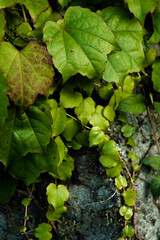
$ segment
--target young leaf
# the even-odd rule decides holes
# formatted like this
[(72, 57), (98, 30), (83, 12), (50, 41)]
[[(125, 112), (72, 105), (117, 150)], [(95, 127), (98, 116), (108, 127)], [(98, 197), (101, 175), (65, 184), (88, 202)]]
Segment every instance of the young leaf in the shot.
[(127, 142), (125, 143), (128, 145), (132, 147), (135, 147), (135, 141), (132, 135), (131, 137), (129, 137)]
[(154, 62), (152, 66), (153, 70), (152, 71), (152, 75), (153, 87), (155, 91), (160, 92), (160, 84), (159, 83), (160, 73), (159, 68), (160, 70), (160, 60), (158, 60)]
[(159, 197), (160, 195), (160, 174), (159, 174), (153, 178), (151, 184), (151, 188), (152, 192), (155, 197)]
[(135, 232), (133, 228), (132, 229), (131, 225), (126, 225), (122, 230), (122, 232), (123, 236), (128, 237), (133, 237)]
[(121, 216), (125, 216), (123, 217), (127, 220), (131, 219), (131, 218), (133, 214), (133, 212), (132, 208), (127, 206), (123, 205), (120, 209), (119, 211)]
[(48, 53), (45, 47), (36, 42), (30, 42), (23, 50), (19, 51), (8, 42), (3, 42), (0, 47), (0, 56), (1, 54), (0, 63), (0, 67), (2, 70), (6, 79), (6, 83), (10, 89), (8, 92), (10, 99), (17, 105), (24, 106), (26, 107), (34, 103), (36, 98), (38, 94), (47, 95), (49, 88), (53, 83), (54, 69), (53, 71), (52, 62)]
[(30, 198), (24, 198), (22, 201), (22, 205), (26, 207), (27, 206), (29, 205), (32, 199)]
[(89, 147), (91, 147), (99, 144), (103, 142), (105, 138), (105, 135), (103, 131), (100, 130), (102, 129), (97, 126), (96, 126), (92, 128), (89, 134)]
[(140, 169), (140, 165), (136, 164), (133, 164), (133, 170), (134, 172), (138, 172)]
[(113, 34), (108, 26), (104, 22), (101, 17), (87, 9), (84, 9), (80, 7), (71, 7), (67, 9), (64, 18), (64, 22), (63, 27), (59, 26), (57, 23), (49, 21), (45, 24), (45, 26), (43, 30), (44, 34), (44, 41), (46, 42), (48, 50), (52, 56), (55, 67), (61, 72), (63, 76), (64, 82), (68, 80), (72, 76), (78, 73), (89, 78), (100, 78), (103, 70), (107, 54), (111, 52), (117, 46), (115, 42)]
[(108, 105), (104, 108), (103, 114), (105, 117), (106, 118), (111, 122), (113, 122), (116, 114), (115, 113), (115, 112), (112, 106)]
[(98, 105), (95, 110), (95, 111), (92, 116), (92, 117), (89, 121), (89, 123), (93, 126), (97, 126), (102, 130), (107, 131), (109, 126), (109, 122), (103, 117), (103, 111), (104, 107), (100, 105)]
[(66, 181), (70, 179), (72, 175), (72, 173), (74, 169), (74, 159), (70, 156), (67, 154), (65, 157), (65, 158), (61, 164), (59, 166), (58, 164), (57, 170), (57, 174), (58, 178), (64, 181)]
[(51, 240), (52, 238), (52, 234), (50, 233), (52, 230), (52, 229), (51, 225), (46, 223), (41, 223), (43, 224), (39, 224), (37, 228), (36, 228), (34, 233), (35, 237), (36, 237), (40, 240)]
[(9, 175), (6, 171), (2, 170), (0, 170), (0, 204), (5, 204), (9, 202), (10, 198), (14, 195), (17, 185), (17, 183), (18, 183), (16, 179)]
[(47, 219), (50, 221), (57, 221), (63, 214), (67, 212), (67, 210), (65, 206), (61, 206), (61, 207), (54, 209), (50, 204), (48, 212), (46, 214)]
[(60, 185), (56, 186), (54, 183), (50, 183), (47, 188), (47, 196), (49, 204), (54, 205), (52, 206), (56, 209), (64, 205), (64, 202), (68, 200), (69, 194), (68, 190), (67, 189), (64, 185)]
[(120, 190), (124, 187), (127, 187), (127, 182), (126, 178), (121, 175), (119, 175), (119, 176), (115, 178), (115, 183), (116, 187)]
[(118, 163), (120, 164), (115, 167), (111, 168), (106, 168), (106, 172), (107, 176), (112, 178), (117, 177), (119, 176), (121, 171), (123, 167), (123, 164), (122, 163)]
[(151, 156), (147, 157), (141, 160), (142, 163), (153, 168), (155, 170), (160, 170), (160, 156)]
[(60, 93), (60, 102), (63, 106), (65, 108), (74, 108), (79, 106), (83, 99), (82, 94), (78, 92), (74, 92), (73, 89), (67, 86), (63, 87), (63, 88)]
[(135, 162), (137, 159), (138, 158), (135, 152), (131, 152), (128, 154), (128, 158), (132, 160), (131, 161)]
[(85, 99), (84, 99), (79, 106), (75, 109), (75, 113), (80, 121), (81, 121), (82, 125), (82, 127), (86, 126), (86, 125), (91, 118), (93, 114), (95, 111), (95, 103), (93, 99), (89, 97)]
[(128, 206), (133, 206), (135, 204), (135, 200), (133, 199), (137, 196), (137, 192), (135, 192), (135, 190), (129, 188), (121, 194), (124, 198), (125, 204)]
[(124, 78), (130, 73), (140, 71), (143, 67), (144, 55), (142, 43), (143, 39), (144, 31), (142, 27), (136, 19), (132, 17), (129, 13), (125, 11), (121, 8), (115, 7), (108, 7), (103, 10), (100, 14), (104, 19), (107, 25), (109, 25), (113, 31), (116, 40), (122, 51), (113, 51), (108, 57), (108, 58), (103, 76), (103, 79), (109, 82), (115, 82), (123, 84)]
[(141, 94), (136, 94), (136, 95), (128, 97), (121, 101), (117, 109), (118, 110), (120, 111), (132, 113), (139, 114), (143, 113), (146, 109), (146, 105), (143, 103), (144, 99), (143, 95)]
[(30, 14), (33, 19), (33, 21), (37, 21), (36, 20), (40, 13), (46, 10), (49, 6), (48, 2), (47, 0), (43, 0), (39, 1), (40, 0), (35, 0), (34, 2), (31, 0), (24, 0), (26, 1), (22, 0), (1, 0), (0, 3), (0, 9), (6, 8), (14, 6), (14, 5), (19, 3), (20, 4), (24, 4), (25, 6), (28, 10)]
[(123, 134), (124, 137), (131, 137), (134, 132), (135, 132), (136, 128), (137, 127), (128, 126), (130, 125), (126, 125), (122, 127), (121, 130)]
[(0, 10), (0, 24), (1, 22), (0, 27), (0, 42), (3, 40), (5, 31), (4, 30), (6, 23), (4, 15), (4, 11), (2, 10)]
[(66, 123), (64, 130), (62, 133), (62, 136), (66, 138), (65, 139), (68, 141), (71, 141), (78, 132), (80, 129), (80, 124), (78, 122), (71, 118), (69, 118)]
[(9, 106), (9, 102), (8, 98), (5, 93), (8, 89), (8, 86), (7, 86), (4, 78), (1, 71), (0, 72), (0, 111), (1, 115), (0, 120), (0, 130), (3, 130), (4, 129), (5, 119), (7, 118), (8, 114), (7, 107)]
[(144, 21), (147, 14), (150, 12), (152, 13), (153, 12), (155, 8), (157, 3), (155, 2), (157, 1), (151, 0), (144, 0), (146, 1), (142, 0), (126, 0), (126, 1), (128, 4), (130, 10), (140, 22), (143, 26), (144, 25)]

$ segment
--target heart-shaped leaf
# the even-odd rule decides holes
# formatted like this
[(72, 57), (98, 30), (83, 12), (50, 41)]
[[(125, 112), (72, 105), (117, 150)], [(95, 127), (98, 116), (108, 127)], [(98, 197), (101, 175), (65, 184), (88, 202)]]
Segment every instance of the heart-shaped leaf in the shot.
[(4, 15), (4, 11), (2, 10), (0, 10), (0, 24), (1, 22), (0, 27), (0, 42), (3, 40), (5, 31), (4, 30), (6, 23)]
[(61, 72), (63, 76), (64, 82), (68, 80), (72, 76), (78, 73), (89, 78), (100, 78), (103, 70), (107, 54), (111, 52), (117, 46), (115, 42), (113, 33), (112, 33), (110, 28), (105, 24), (102, 18), (88, 9), (84, 9), (80, 7), (71, 7), (67, 9), (64, 18), (64, 22), (59, 27), (58, 23), (48, 21), (45, 25), (43, 30), (44, 34), (44, 41), (46, 42), (48, 50), (52, 56), (55, 67)]
[(135, 232), (131, 225), (126, 225), (122, 230), (122, 232), (123, 236), (127, 237), (131, 237), (130, 238), (134, 236)]
[(119, 176), (115, 178), (115, 184), (116, 186), (119, 190), (122, 189), (122, 188), (127, 186), (127, 182), (126, 178), (121, 175), (119, 175)]
[(136, 129), (136, 127), (133, 127), (129, 125), (126, 125), (122, 127), (121, 130), (123, 134), (124, 137), (128, 137), (132, 136), (133, 132), (134, 133)]
[(62, 135), (67, 141), (71, 141), (76, 134), (77, 134), (80, 129), (80, 123), (79, 123), (73, 119), (72, 120), (71, 118), (67, 120), (64, 130), (62, 133)]
[(131, 218), (133, 214), (133, 212), (132, 208), (127, 206), (123, 205), (120, 209), (119, 211), (121, 216), (125, 216), (123, 217), (127, 220), (131, 219)]
[(103, 131), (100, 130), (102, 129), (97, 126), (96, 126), (92, 128), (89, 134), (89, 147), (91, 147), (95, 145), (97, 145), (103, 142), (105, 138), (105, 135)]
[(34, 21), (36, 21), (36, 20), (40, 13), (46, 10), (49, 6), (48, 1), (46, 0), (40, 0), (42, 1), (37, 0), (31, 1), (33, 0), (24, 0), (26, 1), (22, 0), (0, 0), (0, 9), (6, 8), (14, 6), (14, 5), (19, 3), (20, 4), (24, 4), (25, 6), (28, 10), (30, 14)]
[(49, 210), (46, 214), (47, 219), (50, 221), (57, 221), (63, 214), (67, 212), (67, 210), (65, 206), (64, 206), (54, 209), (50, 204), (49, 209)]
[(0, 63), (0, 67), (2, 70), (6, 79), (6, 82), (9, 88), (8, 94), (11, 100), (17, 105), (24, 106), (26, 107), (34, 103), (38, 94), (44, 95), (48, 94), (49, 87), (53, 84), (53, 79), (54, 73), (51, 60), (49, 55), (45, 47), (36, 42), (30, 42), (25, 48), (20, 51), (16, 49), (13, 45), (8, 42), (3, 42), (0, 47), (0, 56), (1, 54)]
[(60, 102), (63, 106), (65, 108), (71, 108), (78, 107), (81, 102), (82, 102), (83, 98), (81, 94), (82, 93), (76, 92), (74, 92), (73, 89), (67, 86), (63, 88), (60, 93)]
[(61, 184), (57, 186), (53, 183), (50, 183), (47, 188), (47, 193), (46, 193), (47, 195), (49, 204), (54, 205), (52, 206), (56, 209), (64, 205), (64, 202), (68, 200), (69, 194), (68, 190), (67, 189), (64, 185), (61, 185)]
[(153, 12), (155, 8), (157, 3), (156, 2), (155, 0), (133, 0), (135, 1), (131, 0), (125, 0), (128, 4), (130, 11), (134, 14), (136, 18), (138, 18), (141, 24), (142, 24), (143, 26), (146, 15), (150, 12)]
[(123, 84), (124, 78), (130, 73), (139, 71), (143, 69), (144, 54), (142, 42), (143, 40), (144, 31), (142, 27), (136, 19), (132, 17), (129, 13), (121, 8), (115, 7), (109, 7), (104, 9), (100, 14), (104, 19), (107, 25), (109, 25), (113, 31), (116, 40), (122, 51), (113, 51), (108, 57), (108, 58), (103, 76), (103, 79), (109, 82), (115, 82)]
[(121, 194), (124, 198), (125, 204), (128, 206), (133, 206), (135, 204), (135, 200), (133, 199), (137, 196), (137, 192), (134, 190), (129, 188)]
[(90, 124), (92, 124), (92, 126), (97, 126), (102, 130), (107, 131), (109, 126), (109, 122), (103, 117), (103, 111), (104, 107), (100, 105), (98, 105), (95, 110), (95, 111), (92, 116), (92, 117), (89, 121)]
[(35, 237), (36, 237), (40, 240), (51, 240), (52, 238), (52, 234), (50, 233), (52, 230), (52, 229), (51, 225), (46, 223), (41, 223), (43, 224), (39, 224), (37, 228), (36, 228), (34, 233)]

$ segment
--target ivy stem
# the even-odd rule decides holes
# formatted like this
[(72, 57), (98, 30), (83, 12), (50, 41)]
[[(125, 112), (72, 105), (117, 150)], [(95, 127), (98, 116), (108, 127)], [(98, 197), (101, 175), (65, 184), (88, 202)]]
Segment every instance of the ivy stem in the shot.
[(22, 10), (25, 23), (26, 21), (27, 23), (27, 19), (24, 7), (22, 4)]
[(151, 116), (150, 109), (148, 105), (147, 107), (147, 111), (148, 115), (151, 125), (153, 133), (157, 147), (159, 155), (160, 153), (160, 148), (159, 143), (157, 138), (156, 133), (153, 122)]

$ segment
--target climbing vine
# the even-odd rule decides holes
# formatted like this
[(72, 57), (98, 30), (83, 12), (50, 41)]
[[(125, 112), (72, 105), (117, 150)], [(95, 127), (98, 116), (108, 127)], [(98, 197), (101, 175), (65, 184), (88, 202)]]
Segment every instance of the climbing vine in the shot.
[[(47, 173), (52, 176), (53, 180), (46, 188), (46, 197), (49, 205), (46, 215), (48, 222), (39, 224), (34, 232), (34, 236), (40, 240), (47, 240), (54, 239), (52, 232), (53, 222), (57, 221), (67, 210), (65, 203), (70, 195), (64, 182), (70, 179), (74, 170), (74, 160), (67, 151), (71, 148), (77, 150), (84, 146), (89, 148), (96, 147), (100, 154), (99, 160), (105, 169), (107, 177), (114, 179), (116, 186), (122, 197), (122, 206), (119, 211), (125, 220), (125, 225), (122, 231), (122, 236), (118, 240), (137, 238), (135, 215), (136, 211), (135, 199), (137, 195), (135, 184), (136, 174), (140, 169), (134, 149), (136, 143), (133, 137), (136, 127), (127, 124), (127, 113), (141, 114), (153, 106), (160, 115), (160, 99), (158, 94), (160, 90), (160, 62), (155, 47), (160, 41), (160, 0), (140, 0), (135, 2), (130, 0), (121, 1), (87, 0), (80, 1), (72, 0), (59, 0), (54, 2), (45, 0), (38, 1), (22, 0), (0, 0), (0, 137), (0, 203), (5, 205), (15, 193), (18, 181), (23, 181), (28, 189), (29, 197), (21, 201), (25, 208), (24, 226), (20, 229), (29, 240), (26, 224), (28, 220), (27, 209), (31, 201), (35, 183), (41, 181), (41, 173)], [(121, 158), (117, 144), (110, 136), (108, 131), (116, 120), (122, 124), (121, 131), (130, 149), (127, 161)], [(143, 163), (152, 167), (156, 170), (160, 170), (159, 156), (150, 156), (142, 160)], [(152, 191), (155, 196), (160, 196), (160, 174), (152, 180)]]

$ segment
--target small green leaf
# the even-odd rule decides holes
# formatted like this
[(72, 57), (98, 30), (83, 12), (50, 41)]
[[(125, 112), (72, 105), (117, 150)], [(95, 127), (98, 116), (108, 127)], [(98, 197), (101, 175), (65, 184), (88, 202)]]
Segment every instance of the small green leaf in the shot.
[(146, 109), (146, 105), (143, 103), (144, 99), (143, 95), (141, 94), (136, 94), (136, 95), (128, 97), (121, 101), (117, 109), (118, 110), (120, 111), (132, 113), (139, 114), (143, 113)]
[(67, 119), (67, 121), (65, 125), (64, 132), (63, 130), (62, 135), (67, 141), (71, 141), (78, 132), (80, 129), (80, 124), (78, 122), (71, 118)]
[(65, 108), (74, 108), (79, 106), (83, 99), (82, 94), (78, 92), (74, 92), (72, 88), (68, 86), (67, 86), (63, 87), (63, 88), (60, 93), (60, 102), (63, 106)]
[(28, 22), (24, 22), (20, 24), (16, 30), (16, 32), (19, 36), (23, 38), (27, 38), (27, 35), (29, 31), (32, 31), (32, 29), (29, 23)]
[(130, 75), (126, 77), (123, 84), (123, 88), (122, 99), (124, 99), (132, 95), (133, 90), (135, 86), (135, 84), (133, 79)]
[(69, 194), (68, 190), (67, 189), (64, 185), (61, 185), (61, 184), (57, 186), (53, 183), (50, 183), (47, 188), (47, 196), (49, 204), (54, 205), (52, 206), (56, 209), (64, 205), (64, 202), (68, 200)]
[(98, 92), (101, 98), (107, 101), (109, 101), (109, 100), (113, 94), (114, 93), (114, 89), (111, 83), (106, 84), (108, 85), (102, 87), (98, 89)]
[(116, 186), (119, 190), (123, 188), (123, 187), (127, 187), (127, 182), (126, 178), (121, 175), (119, 175), (119, 176), (115, 178), (115, 184)]
[(67, 212), (67, 210), (65, 206), (60, 207), (56, 209), (54, 209), (50, 204), (48, 212), (46, 214), (47, 219), (50, 221), (55, 221), (59, 220), (59, 219), (63, 214)]
[(123, 163), (121, 163), (115, 167), (111, 168), (106, 168), (106, 172), (107, 176), (112, 178), (117, 177), (120, 175), (121, 171), (124, 166), (123, 167)]
[(128, 237), (133, 237), (135, 233), (134, 229), (129, 225), (126, 225), (122, 230), (122, 232), (123, 236)]
[(151, 13), (153, 12), (155, 8), (157, 3), (155, 2), (157, 1), (151, 0), (134, 0), (136, 1), (130, 0), (126, 0), (126, 1), (128, 4), (130, 10), (140, 22), (143, 26), (144, 24), (145, 18), (148, 13), (151, 12)]
[(127, 206), (123, 205), (120, 209), (119, 211), (121, 216), (125, 216), (123, 217), (127, 220), (131, 219), (131, 218), (133, 214), (133, 212), (132, 208)]
[(109, 105), (105, 107), (103, 113), (103, 114), (105, 117), (106, 118), (111, 122), (113, 122), (115, 118), (115, 112), (112, 106)]
[(135, 152), (131, 152), (128, 154), (128, 158), (132, 160), (131, 161), (135, 162), (137, 159), (138, 158)]
[(80, 121), (81, 121), (82, 125), (82, 127), (85, 127), (88, 122), (91, 118), (93, 114), (95, 111), (95, 103), (93, 99), (89, 97), (87, 98), (85, 98), (81, 103), (75, 110), (75, 113)]
[(72, 0), (58, 0), (58, 1), (62, 7), (63, 8), (69, 4)]
[(140, 170), (140, 166), (138, 164), (134, 164), (133, 166), (133, 170), (134, 172), (138, 172)]
[(151, 156), (147, 157), (141, 160), (142, 163), (151, 167), (155, 170), (160, 170), (160, 156)]
[(58, 166), (57, 170), (58, 176), (58, 178), (64, 181), (66, 181), (70, 179), (72, 175), (72, 173), (74, 169), (74, 160), (71, 156), (67, 155), (66, 154), (65, 158), (62, 163)]
[(91, 147), (99, 144), (103, 142), (105, 138), (105, 135), (103, 131), (100, 130), (102, 129), (97, 126), (96, 126), (92, 128), (89, 134), (89, 147)]
[(32, 199), (30, 198), (24, 198), (22, 201), (22, 205), (26, 207), (27, 206), (29, 205)]
[(21, 228), (20, 226), (20, 232), (23, 233), (27, 231), (27, 227), (26, 226), (22, 226)]
[(129, 137), (127, 142), (125, 143), (128, 145), (132, 147), (135, 147), (135, 141), (132, 135), (131, 137)]
[(43, 224), (39, 224), (37, 228), (36, 228), (34, 233), (35, 237), (36, 237), (40, 240), (51, 240), (52, 238), (52, 234), (50, 233), (52, 230), (52, 229), (51, 225), (46, 223), (41, 223)]
[(160, 115), (160, 102), (154, 102), (154, 106), (159, 115)]
[(0, 27), (0, 42), (3, 40), (5, 32), (4, 30), (6, 23), (4, 15), (4, 11), (2, 10), (0, 10), (0, 24), (1, 22)]
[(122, 127), (121, 130), (123, 132), (123, 136), (126, 137), (131, 137), (134, 132), (135, 132), (136, 128), (137, 127), (128, 126), (130, 125), (126, 125)]
[(117, 45), (114, 39), (114, 36), (111, 30), (104, 22), (102, 18), (95, 13), (86, 8), (76, 7), (69, 7), (65, 13), (63, 25), (59, 26), (57, 23), (49, 21), (45, 24), (45, 26), (43, 30), (44, 34), (44, 40), (46, 43), (49, 53), (52, 55), (54, 64), (55, 66), (63, 76), (64, 82), (68, 80), (72, 76), (78, 73), (84, 76), (86, 76), (90, 79), (95, 78), (100, 78), (104, 69), (105, 62), (107, 54), (117, 47)]
[(152, 75), (153, 87), (155, 91), (160, 92), (160, 84), (159, 83), (160, 73), (159, 68), (160, 70), (160, 60), (156, 60), (153, 64), (152, 66), (153, 70), (152, 71)]
[(145, 60), (144, 65), (145, 68), (151, 65), (155, 60), (157, 55), (156, 50), (154, 47), (152, 50), (152, 48), (148, 50), (145, 56)]
[(47, 96), (50, 87), (53, 83), (54, 69), (53, 71), (52, 62), (50, 56), (46, 49), (46, 47), (36, 42), (31, 42), (24, 48), (20, 51), (15, 48), (11, 43), (7, 42), (3, 42), (0, 46), (0, 68), (2, 71), (9, 89), (7, 92), (11, 100), (14, 101), (15, 105), (22, 106), (26, 107), (34, 103), (36, 99), (38, 94)]
[(98, 126), (100, 129), (105, 131), (105, 132), (107, 131), (109, 126), (109, 122), (103, 117), (103, 111), (104, 107), (100, 105), (98, 105), (95, 110), (95, 111), (92, 116), (92, 117), (89, 121), (90, 124), (95, 127), (96, 126)]
[(151, 188), (152, 192), (155, 197), (159, 197), (160, 195), (160, 174), (159, 174), (153, 178), (151, 184)]
[(135, 200), (133, 199), (137, 196), (137, 192), (135, 192), (135, 190), (129, 188), (121, 194), (124, 198), (125, 204), (128, 206), (133, 206), (135, 204)]

